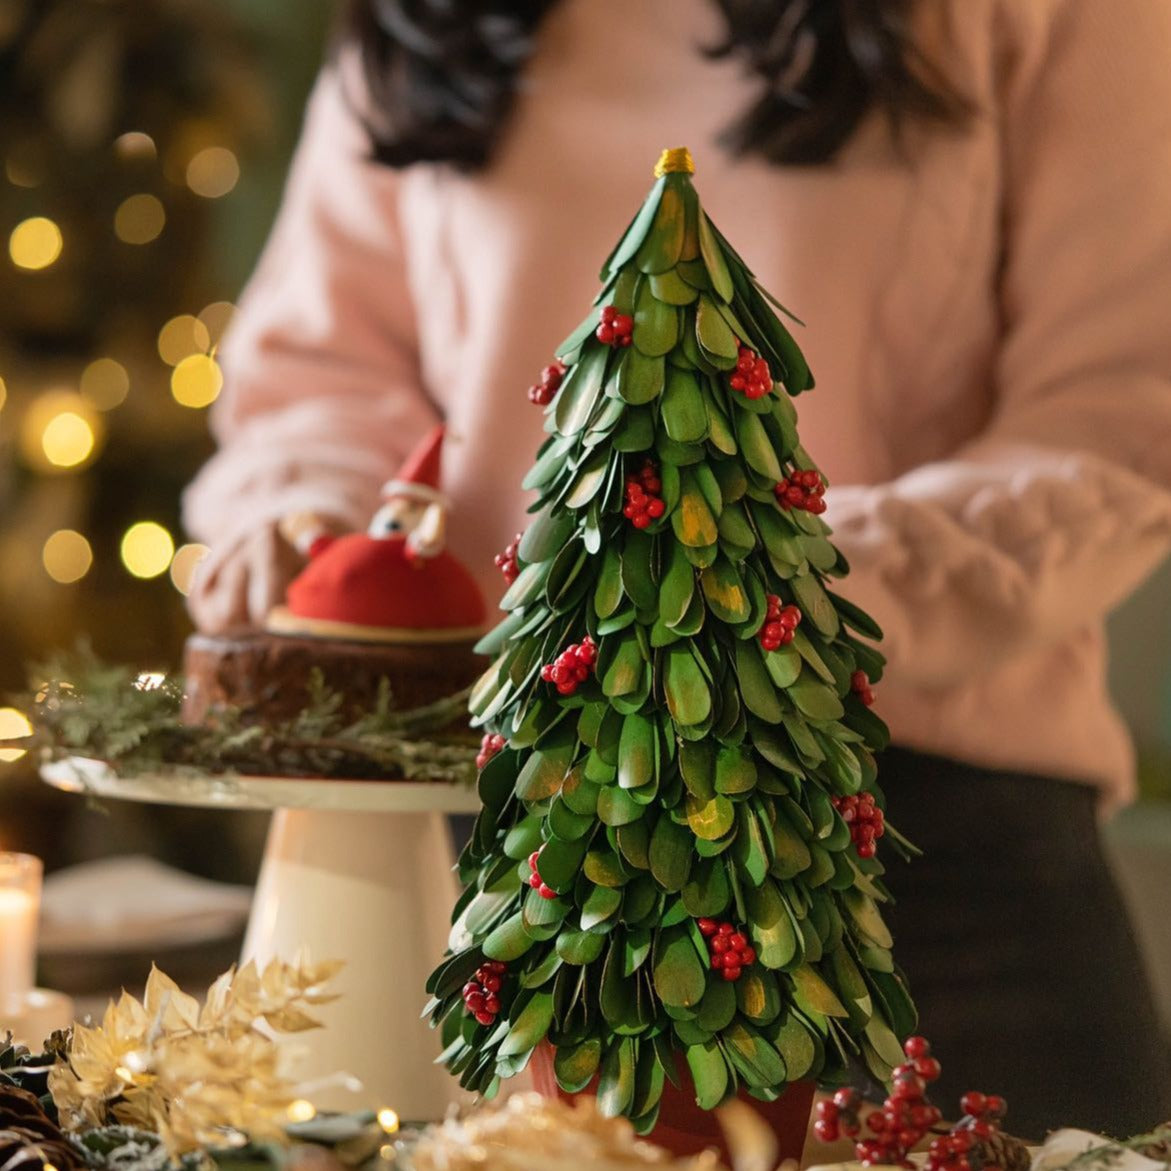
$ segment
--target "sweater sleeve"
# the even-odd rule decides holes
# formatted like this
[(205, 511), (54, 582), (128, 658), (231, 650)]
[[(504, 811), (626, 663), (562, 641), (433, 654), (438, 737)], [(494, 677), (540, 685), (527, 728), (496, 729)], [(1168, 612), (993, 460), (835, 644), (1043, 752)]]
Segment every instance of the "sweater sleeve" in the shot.
[(221, 354), (226, 387), (212, 410), (211, 425), (219, 449), (185, 494), (183, 519), (192, 535), (212, 546), (211, 567), (259, 530), (294, 511), (317, 511), (350, 526), (364, 525), (377, 505), (379, 487), (438, 414), (423, 389), (417, 354), (414, 318), (397, 218), (397, 174), (368, 160), (365, 134), (334, 69), (324, 72), (310, 100), (302, 134), (274, 230), (245, 293)]
[(917, 468), (886, 484), (830, 489), (828, 518), (853, 570), (842, 591), (870, 610), (886, 629), (888, 658), (906, 683), (940, 687), (1096, 624), (1155, 568), (1171, 547), (1171, 68), (1171, 5), (1143, 0), (1045, 0), (1026, 6), (1037, 21), (1035, 43), (1008, 65), (999, 112), (1006, 170), (1004, 263), (999, 294), (1004, 330), (994, 373), (996, 409), (985, 431), (948, 459)]

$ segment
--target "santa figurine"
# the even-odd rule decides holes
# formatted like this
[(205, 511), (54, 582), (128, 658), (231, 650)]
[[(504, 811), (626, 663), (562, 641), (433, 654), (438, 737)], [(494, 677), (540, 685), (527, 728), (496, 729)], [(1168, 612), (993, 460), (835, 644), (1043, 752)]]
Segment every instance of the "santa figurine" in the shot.
[(446, 430), (439, 424), (425, 437), (394, 478), (382, 487), (383, 502), (365, 532), (334, 536), (322, 518), (312, 513), (294, 514), (281, 522), (282, 535), (309, 559), (306, 567), (288, 586), (285, 605), (271, 610), (266, 625), (273, 632), (369, 642), (454, 642), (478, 636), (485, 624), (488, 611), (472, 573), (445, 548), (448, 502), (440, 488), (441, 451)]

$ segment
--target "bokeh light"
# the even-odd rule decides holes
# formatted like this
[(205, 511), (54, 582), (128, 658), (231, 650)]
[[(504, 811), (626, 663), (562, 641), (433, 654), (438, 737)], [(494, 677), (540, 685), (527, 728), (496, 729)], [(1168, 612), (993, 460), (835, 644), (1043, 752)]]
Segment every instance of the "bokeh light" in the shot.
[(317, 1114), (314, 1104), (306, 1099), (297, 1099), (289, 1103), (286, 1113), (290, 1122), (298, 1123), (311, 1121)]
[(25, 411), (21, 425), (21, 450), (27, 463), (38, 470), (47, 472), (76, 471), (89, 464), (97, 456), (104, 434), (104, 426), (100, 416), (86, 398), (71, 390), (51, 390), (38, 396)]
[(201, 320), (189, 314), (182, 314), (170, 319), (160, 330), (157, 339), (157, 349), (162, 360), (172, 366), (176, 366), (185, 358), (193, 354), (205, 354), (210, 350), (212, 343), (209, 327)]
[[(0, 742), (30, 735), (33, 731), (30, 721), (23, 713), (12, 707), (1, 707), (0, 712)], [(0, 762), (12, 763), (25, 755), (27, 750), (23, 748), (0, 747)]]
[(0, 377), (0, 410), (2, 410), (7, 400), (7, 388), (4, 379)]
[(63, 237), (60, 229), (54, 221), (46, 217), (38, 216), (24, 220), (13, 229), (9, 239), (9, 252), (14, 265), (27, 270), (39, 270), (49, 267), (57, 260), (63, 249)]
[(152, 159), (157, 157), (157, 149), (154, 139), (148, 134), (138, 131), (129, 131), (116, 138), (113, 145), (114, 150), (118, 157), (126, 160), (137, 159)]
[(198, 316), (198, 320), (205, 326), (212, 346), (217, 346), (220, 342), (230, 323), (236, 311), (236, 307), (231, 301), (218, 301), (210, 304), (203, 309)]
[(166, 220), (166, 212), (161, 200), (151, 194), (143, 193), (130, 196), (121, 203), (115, 212), (114, 229), (119, 239), (128, 244), (143, 245), (154, 241), (162, 233)]
[(181, 361), (172, 372), (171, 383), (172, 396), (179, 405), (195, 409), (206, 407), (218, 398), (223, 382), (223, 377), (219, 365), (212, 356), (204, 354), (192, 354)]
[(146, 579), (158, 577), (168, 569), (174, 553), (173, 539), (167, 529), (154, 521), (140, 521), (130, 526), (123, 535), (120, 548), (121, 559), (127, 571), (136, 577)]
[(189, 543), (181, 546), (175, 553), (170, 565), (170, 575), (172, 583), (179, 592), (185, 596), (189, 593), (195, 572), (200, 562), (205, 558), (209, 551), (208, 546), (198, 543)]
[(87, 574), (93, 562), (92, 550), (89, 542), (83, 534), (71, 529), (61, 529), (50, 535), (42, 548), (42, 562), (49, 577), (60, 584), (68, 584), (78, 581)]
[(189, 161), (186, 168), (186, 181), (189, 188), (196, 194), (206, 198), (219, 198), (229, 193), (237, 184), (240, 174), (239, 163), (234, 153), (229, 149), (218, 146), (210, 146), (199, 151)]
[(111, 358), (104, 357), (95, 360), (86, 367), (81, 376), (80, 383), (80, 391), (98, 410), (109, 410), (118, 406), (126, 399), (130, 385), (129, 375), (122, 364)]

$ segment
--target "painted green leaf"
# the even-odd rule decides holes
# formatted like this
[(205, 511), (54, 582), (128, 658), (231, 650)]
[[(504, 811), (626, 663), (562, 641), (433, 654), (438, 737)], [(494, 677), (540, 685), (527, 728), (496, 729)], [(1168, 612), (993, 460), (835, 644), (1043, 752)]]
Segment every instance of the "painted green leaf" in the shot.
[[(618, 393), (625, 402), (635, 405), (646, 404), (656, 399), (663, 392), (665, 376), (665, 362), (662, 356), (647, 356), (633, 346), (626, 351), (618, 371), (617, 382)], [(649, 446), (650, 437), (642, 447)]]
[(484, 955), (490, 959), (506, 962), (511, 962), (521, 957), (532, 947), (535, 941), (525, 932), (520, 912), (519, 911), (494, 930), (485, 940), (483, 946)]
[(601, 1040), (596, 1037), (591, 1037), (571, 1047), (557, 1049), (554, 1061), (554, 1070), (559, 1086), (568, 1093), (579, 1093), (587, 1087), (597, 1073), (601, 1055)]
[(811, 621), (819, 632), (829, 638), (834, 638), (839, 634), (840, 626), (837, 612), (817, 577), (811, 573), (794, 577), (789, 583), (797, 603), (804, 617)]
[(839, 719), (844, 715), (844, 708), (837, 694), (829, 685), (805, 675), (788, 688), (787, 694), (801, 712), (810, 719), (824, 721)]
[(665, 430), (670, 438), (681, 443), (692, 443), (703, 439), (708, 435), (709, 425), (705, 402), (694, 372), (671, 366), (666, 374), (666, 384), (660, 408), (661, 416)]
[(753, 965), (742, 973), (741, 977), (735, 984), (735, 998), (739, 1009), (748, 1021), (756, 1025), (767, 1025), (776, 1019), (781, 1010), (782, 1000), (777, 979), (774, 973), (758, 965)]
[(795, 647), (791, 644), (763, 654), (768, 675), (777, 688), (788, 688), (796, 681), (801, 671), (802, 660)]
[(598, 799), (597, 814), (600, 821), (606, 826), (617, 827), (638, 821), (643, 815), (643, 807), (632, 798), (628, 791), (613, 785), (608, 785), (600, 790)]
[(715, 841), (724, 837), (732, 828), (735, 818), (735, 808), (728, 798), (717, 795), (705, 800), (689, 795), (686, 800), (686, 807), (689, 826), (697, 838), (708, 841)]
[(587, 931), (613, 917), (621, 906), (622, 898), (622, 890), (606, 887), (596, 886), (591, 890), (582, 907), (580, 919), (582, 929)]
[(691, 1045), (686, 1051), (686, 1059), (695, 1089), (697, 1106), (705, 1110), (712, 1110), (724, 1100), (728, 1093), (729, 1073), (718, 1043), (711, 1041), (703, 1045)]
[(675, 185), (667, 185), (663, 190), (654, 220), (636, 255), (636, 265), (643, 273), (658, 274), (674, 268), (680, 259), (685, 235), (685, 212), (682, 194)]
[(751, 617), (751, 604), (741, 577), (736, 567), (728, 558), (720, 555), (713, 565), (700, 573), (700, 580), (704, 595), (713, 614), (723, 622), (734, 625), (745, 622)]
[(624, 595), (621, 581), (620, 562), (620, 554), (617, 546), (610, 544), (604, 551), (595, 589), (594, 598), (594, 608), (598, 618), (607, 618), (616, 612)]
[(706, 270), (714, 291), (726, 302), (730, 302), (734, 295), (734, 288), (728, 266), (707, 215), (701, 212), (698, 219), (698, 230), (701, 253)]
[(860, 890), (851, 890), (843, 892), (843, 903), (854, 922), (864, 935), (873, 943), (882, 948), (892, 948), (893, 939), (874, 900)]
[(786, 1083), (786, 1069), (778, 1051), (751, 1027), (736, 1020), (723, 1034), (729, 1056), (733, 1063), (751, 1085), (758, 1088), (780, 1088)]
[(679, 340), (680, 310), (655, 298), (649, 282), (644, 282), (639, 291), (634, 317), (633, 343), (645, 355), (653, 357), (667, 354)]
[(676, 892), (682, 889), (690, 873), (693, 854), (693, 838), (686, 827), (676, 824), (665, 810), (659, 816), (651, 836), (648, 856), (652, 875), (663, 889), (670, 892)]
[(574, 747), (573, 743), (565, 743), (545, 750), (532, 752), (519, 773), (516, 784), (517, 796), (526, 801), (543, 801), (559, 790), (572, 762)]
[(766, 967), (774, 970), (783, 968), (791, 962), (797, 952), (797, 935), (792, 921), (779, 890), (773, 881), (767, 880), (758, 888), (749, 890), (745, 895), (749, 918), (749, 928), (760, 962)]
[(661, 931), (654, 945), (652, 961), (655, 989), (661, 1001), (668, 1006), (685, 1008), (698, 1005), (704, 994), (706, 986), (705, 971), (687, 929), (675, 928)]
[(684, 467), (680, 472), (680, 492), (679, 505), (671, 514), (672, 527), (677, 538), (685, 545), (693, 548), (715, 545), (719, 535), (715, 519), (689, 468)]
[(720, 858), (700, 860), (693, 864), (690, 878), (682, 890), (682, 899), (689, 914), (696, 918), (717, 916), (727, 909), (731, 896), (724, 860)]
[(683, 620), (694, 593), (695, 581), (695, 571), (677, 543), (671, 542), (667, 565), (661, 584), (659, 602), (660, 619), (668, 626), (674, 626)]
[(753, 639), (738, 641), (736, 645), (736, 672), (742, 697), (748, 710), (766, 722), (775, 724), (780, 723), (783, 717), (783, 710), (775, 687), (766, 670), (759, 643)]
[(738, 342), (727, 322), (710, 298), (701, 294), (696, 312), (696, 333), (700, 346), (709, 354), (728, 359), (736, 359), (738, 354)]
[(625, 1037), (610, 1046), (601, 1065), (596, 1102), (600, 1113), (606, 1117), (617, 1117), (629, 1109), (633, 1101), (635, 1077), (634, 1041), (630, 1038)]
[(664, 686), (669, 713), (678, 725), (700, 725), (711, 713), (711, 693), (707, 682), (687, 644), (676, 644), (662, 651), (665, 660), (664, 677)]
[(528, 1052), (544, 1039), (552, 1022), (553, 1014), (553, 997), (551, 992), (537, 991), (532, 997), (513, 1023), (507, 1035), (498, 1050), (498, 1054), (503, 1057), (514, 1056)]
[(522, 535), (518, 551), (519, 558), (526, 563), (547, 561), (559, 553), (575, 530), (576, 522), (573, 516), (567, 513), (546, 509), (536, 516)]
[(643, 672), (644, 662), (638, 641), (633, 635), (626, 634), (621, 643), (602, 680), (603, 693), (610, 697), (631, 694), (639, 686)]
[(722, 746), (716, 755), (715, 778), (715, 790), (722, 794), (738, 794), (748, 792), (755, 788), (757, 781), (757, 768), (751, 758), (739, 746)]
[(808, 1030), (793, 1012), (786, 1012), (781, 1020), (780, 1025), (772, 1035), (772, 1039), (785, 1062), (788, 1076), (793, 1080), (801, 1079), (814, 1070), (818, 1050), (813, 1038)]
[(644, 716), (636, 714), (627, 716), (624, 722), (619, 750), (618, 777), (620, 786), (625, 789), (636, 789), (653, 782), (656, 774), (656, 745), (657, 731), (655, 725)]
[(844, 1018), (849, 1015), (833, 990), (819, 973), (811, 965), (803, 964), (792, 970), (789, 974), (793, 984), (794, 1003), (804, 1012)]
[(656, 299), (678, 306), (682, 306), (692, 303), (698, 295), (697, 289), (683, 280), (676, 269), (650, 275), (651, 286)]
[(610, 353), (609, 347), (594, 344), (588, 347), (579, 361), (567, 376), (554, 401), (554, 418), (557, 429), (562, 435), (576, 434), (585, 427), (598, 401), (605, 376), (607, 363)]
[(715, 795), (715, 759), (713, 745), (709, 740), (683, 741), (679, 748), (679, 765), (686, 785), (690, 793), (705, 800)]
[(735, 1016), (737, 1009), (737, 985), (720, 979), (711, 979), (700, 1003), (696, 1023), (709, 1034), (714, 1034), (727, 1027)]
[(599, 957), (606, 942), (605, 936), (585, 931), (564, 931), (555, 938), (555, 953), (569, 965), (579, 966), (591, 963)]
[(594, 455), (583, 465), (573, 489), (565, 500), (567, 507), (577, 509), (584, 507), (596, 496), (604, 481), (608, 470), (609, 455), (604, 450)]
[(772, 482), (779, 482), (782, 478), (783, 474), (777, 453), (758, 415), (745, 410), (736, 410), (734, 423), (737, 441), (741, 454), (751, 468)]
[(616, 854), (608, 850), (591, 850), (586, 855), (583, 865), (583, 872), (590, 881), (597, 885), (615, 888), (623, 887), (627, 880), (627, 874)]

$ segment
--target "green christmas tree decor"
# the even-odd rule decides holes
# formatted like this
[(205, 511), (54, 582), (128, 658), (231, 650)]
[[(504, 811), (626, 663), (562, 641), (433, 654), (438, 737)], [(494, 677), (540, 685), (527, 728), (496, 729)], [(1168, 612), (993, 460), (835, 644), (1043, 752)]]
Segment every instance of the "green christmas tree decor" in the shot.
[(474, 720), (486, 730), (478, 785), (484, 808), (459, 866), (466, 890), (455, 909), (450, 951), (429, 981), (431, 1019), (444, 1029), (444, 1061), (465, 1087), (490, 1095), (544, 1043), (554, 1047), (557, 1083), (574, 1093), (593, 1082), (604, 1113), (628, 1115), (642, 1133), (654, 1126), (665, 1081), (692, 1080), (699, 1105), (709, 1109), (740, 1090), (771, 1101), (798, 1079), (838, 1084), (855, 1057), (886, 1081), (916, 1020), (879, 907), (887, 899), (875, 839), (910, 849), (883, 821), (873, 753), (888, 740), (885, 725), (868, 709), (884, 662), (867, 640), (882, 636), (872, 620), (827, 587), (848, 570), (822, 519), (824, 481), (799, 440), (791, 397), (813, 386), (808, 364), (746, 265), (702, 212), (687, 151), (665, 151), (653, 190), (602, 271), (603, 291), (529, 397), (546, 405), (548, 436), (524, 485), (540, 493), (531, 525), (498, 561), (511, 583), (502, 605), (508, 616), (481, 644), (496, 659), (471, 695)]

